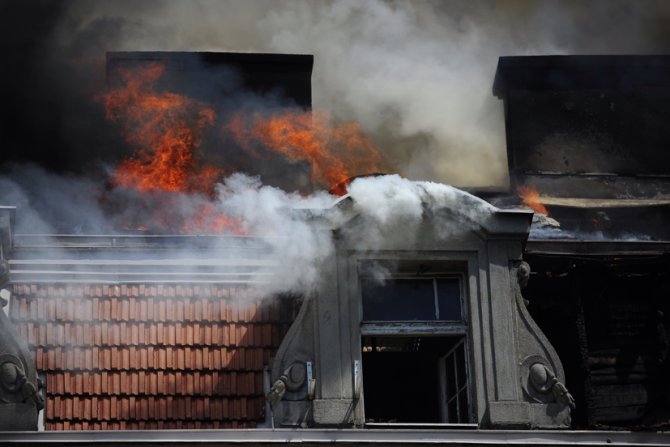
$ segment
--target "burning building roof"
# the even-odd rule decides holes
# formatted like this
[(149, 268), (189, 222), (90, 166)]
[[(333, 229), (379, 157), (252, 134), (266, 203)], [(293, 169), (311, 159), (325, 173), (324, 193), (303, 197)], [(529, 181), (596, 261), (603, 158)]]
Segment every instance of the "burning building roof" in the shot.
[(670, 59), (666, 56), (548, 56), (540, 57), (500, 57), (493, 91), (504, 102), (510, 179), (525, 204), (538, 213), (524, 256), (535, 272), (527, 293), (531, 311), (557, 348), (568, 369), (575, 371), (568, 383), (583, 404), (574, 414), (578, 424), (589, 427), (616, 427), (657, 428), (667, 426), (668, 405), (666, 397), (667, 303), (670, 241), (670, 187), (666, 147), (670, 140), (667, 124), (670, 113), (668, 106)]
[[(392, 357), (410, 359), (443, 373), (444, 379), (428, 380), (423, 369), (408, 370), (409, 378), (443, 400), (422, 412), (421, 424), (455, 424), (460, 427), (569, 427), (575, 400), (574, 426), (582, 428), (650, 419), (658, 425), (664, 409), (648, 411), (656, 402), (640, 388), (662, 390), (665, 357), (652, 366), (665, 323), (657, 292), (667, 285), (667, 244), (663, 227), (644, 241), (614, 244), (579, 255), (569, 242), (582, 229), (571, 224), (585, 220), (575, 210), (597, 212), (606, 237), (621, 236), (611, 228), (636, 231), (618, 208), (648, 209), (664, 223), (664, 198), (578, 197), (562, 192), (545, 201), (542, 186), (524, 191), (526, 203), (552, 215), (535, 221), (559, 234), (556, 242), (539, 239), (537, 231), (528, 242), (530, 212), (501, 210), (472, 195), (442, 184), (411, 181), (396, 175), (360, 176), (386, 166), (380, 152), (354, 123), (336, 123), (324, 115), (303, 110), (307, 96), (303, 87), (294, 102), (280, 96), (262, 80), (296, 75), (304, 81), (310, 57), (286, 56), (290, 69), (265, 71), (259, 67), (283, 57), (198, 53), (112, 53), (108, 55), (109, 89), (98, 97), (113, 126), (117, 126), (127, 143), (125, 158), (110, 168), (108, 183), (99, 191), (100, 215), (107, 218), (112, 234), (46, 235), (13, 234), (10, 212), (4, 226), (10, 233), (3, 239), (14, 296), (10, 313), (33, 350), (46, 381), (47, 429), (130, 429), (252, 427), (271, 422), (285, 426), (413, 423), (413, 418), (369, 379), (397, 380), (395, 367), (378, 376), (375, 369)], [(239, 159), (305, 174), (291, 194), (250, 175), (228, 171)], [(425, 308), (416, 318), (395, 312), (408, 304), (397, 298), (379, 320), (369, 304), (378, 298), (379, 283), (391, 299), (409, 286)], [(246, 77), (253, 79), (241, 97), (204, 95), (198, 82), (218, 76)], [(508, 122), (519, 123), (517, 85), (510, 81), (504, 90)], [(647, 347), (642, 359), (631, 359), (617, 343), (627, 336)], [(555, 173), (512, 170), (514, 186), (532, 184), (523, 176), (552, 177)], [(585, 296), (608, 282), (619, 285), (610, 298)], [(340, 200), (322, 190), (334, 184), (347, 189), (348, 197)], [(538, 136), (528, 147), (511, 138), (508, 150), (535, 151)], [(627, 293), (642, 289), (648, 298), (631, 305)], [(655, 309), (660, 312), (656, 332), (645, 330)], [(525, 297), (520, 293), (529, 276), (535, 283)], [(565, 175), (592, 180), (593, 174), (576, 171)], [(238, 156), (215, 152), (230, 143)], [(570, 208), (569, 218), (555, 211), (560, 205)], [(556, 293), (570, 290), (567, 306)], [(533, 320), (535, 316), (547, 330), (548, 340)], [(527, 94), (545, 95), (545, 84)], [(521, 261), (524, 248), (534, 270)], [(211, 68), (230, 60), (223, 73)], [(593, 323), (602, 308), (605, 322)], [(598, 337), (597, 328), (606, 328), (608, 336)], [(361, 360), (369, 378), (361, 380)], [(550, 319), (560, 314), (568, 323)], [(551, 251), (552, 242), (565, 252)], [(643, 259), (645, 268), (631, 267)], [(602, 397), (611, 389), (615, 398)]]

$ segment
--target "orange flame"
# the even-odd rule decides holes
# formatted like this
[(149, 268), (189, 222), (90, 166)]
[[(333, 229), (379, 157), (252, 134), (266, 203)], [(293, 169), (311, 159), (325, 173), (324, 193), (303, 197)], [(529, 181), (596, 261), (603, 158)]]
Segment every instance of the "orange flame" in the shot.
[[(152, 213), (152, 222), (133, 225), (133, 228), (148, 227), (173, 230), (177, 224), (183, 232), (243, 232), (242, 223), (219, 213), (214, 204), (216, 180), (223, 174), (223, 169), (201, 163), (198, 154), (205, 130), (217, 121), (214, 109), (201, 102), (176, 93), (156, 91), (155, 86), (165, 71), (164, 65), (152, 64), (137, 70), (120, 72), (123, 85), (101, 96), (108, 119), (122, 123), (127, 142), (135, 148), (135, 155), (121, 162), (114, 170), (111, 178), (114, 185), (147, 193), (142, 195), (141, 200), (148, 201), (142, 208)], [(305, 161), (310, 165), (312, 184), (329, 187), (334, 184), (346, 185), (345, 180), (353, 176), (382, 170), (384, 162), (381, 152), (361, 131), (357, 123), (350, 122), (336, 123), (325, 113), (283, 111), (273, 115), (238, 113), (227, 122), (225, 129), (236, 142), (252, 157), (259, 158), (268, 150), (281, 155), (291, 161)], [(176, 196), (199, 197), (191, 203), (192, 209), (189, 215), (179, 215), (174, 210), (180, 198)]]
[(363, 174), (380, 171), (384, 164), (381, 152), (370, 139), (363, 135), (358, 124), (353, 122), (336, 123), (324, 112), (307, 112), (284, 111), (270, 116), (258, 114), (248, 117), (238, 114), (228, 123), (227, 128), (235, 140), (251, 154), (258, 156), (253, 144), (258, 144), (293, 161), (305, 160), (310, 164), (312, 183), (327, 187), (341, 182), (357, 174)]
[[(217, 211), (214, 205), (204, 197), (191, 201), (192, 205), (184, 215), (176, 214), (173, 209), (178, 200), (177, 196), (165, 195), (169, 193), (196, 194), (201, 192), (210, 197), (214, 197), (214, 186), (221, 173), (219, 168), (199, 164), (196, 153), (200, 145), (205, 127), (214, 123), (216, 114), (213, 109), (185, 96), (169, 92), (156, 92), (153, 87), (164, 72), (164, 66), (156, 63), (135, 71), (125, 71), (121, 73), (124, 85), (101, 96), (109, 120), (123, 122), (125, 139), (136, 149), (134, 156), (121, 162), (114, 170), (112, 180), (115, 185), (150, 193), (141, 199), (151, 201), (151, 205), (141, 207), (150, 210), (151, 227), (181, 231), (186, 233), (205, 232), (221, 233), (226, 232), (243, 233), (240, 223)], [(136, 229), (146, 229), (146, 225), (137, 225)]]
[(548, 211), (545, 206), (541, 203), (540, 199), (540, 195), (535, 186), (519, 185), (517, 188), (517, 192), (523, 203), (533, 210), (534, 212), (548, 216)]
[(212, 194), (212, 188), (220, 173), (217, 168), (210, 166), (198, 166), (194, 151), (199, 147), (205, 126), (213, 123), (215, 119), (214, 110), (189, 98), (170, 92), (158, 93), (153, 90), (154, 85), (163, 73), (165, 67), (156, 63), (135, 72), (126, 71), (121, 74), (125, 82), (124, 86), (103, 95), (107, 116), (110, 120), (123, 121), (126, 139), (137, 151), (135, 156), (122, 162), (115, 170), (113, 176), (114, 183), (120, 186), (146, 191), (155, 190), (177, 192), (198, 191)]

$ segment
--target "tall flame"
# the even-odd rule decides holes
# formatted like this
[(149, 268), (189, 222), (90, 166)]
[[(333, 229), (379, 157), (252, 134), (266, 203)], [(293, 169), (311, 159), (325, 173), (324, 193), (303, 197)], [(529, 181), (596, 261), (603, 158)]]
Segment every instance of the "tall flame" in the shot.
[(548, 211), (545, 206), (541, 202), (540, 195), (535, 186), (531, 185), (518, 185), (517, 188), (517, 192), (523, 203), (533, 210), (534, 212), (548, 216)]
[[(182, 232), (243, 232), (241, 223), (222, 214), (217, 210), (215, 185), (224, 169), (202, 163), (198, 154), (205, 130), (215, 124), (217, 117), (213, 108), (197, 100), (172, 92), (157, 91), (156, 84), (164, 73), (165, 65), (152, 64), (139, 69), (120, 72), (122, 85), (101, 96), (108, 119), (122, 123), (125, 139), (135, 150), (134, 155), (120, 163), (113, 171), (112, 184), (140, 192), (138, 205), (152, 214), (150, 222), (132, 225), (133, 228), (148, 227), (175, 230), (176, 224)], [(252, 157), (259, 158), (271, 151), (291, 161), (305, 161), (310, 165), (312, 184), (326, 187), (341, 183), (354, 175), (380, 171), (384, 164), (381, 152), (360, 130), (359, 126), (352, 122), (336, 123), (324, 112), (283, 111), (274, 114), (236, 113), (228, 120), (225, 129), (235, 142)], [(232, 171), (234, 167), (226, 167), (226, 171)]]
[[(205, 197), (192, 196), (188, 201), (190, 206), (176, 206), (182, 198), (168, 194), (203, 194), (210, 197), (214, 197), (214, 186), (221, 173), (217, 167), (199, 164), (197, 153), (205, 127), (214, 123), (216, 114), (212, 108), (190, 98), (172, 92), (156, 92), (153, 87), (164, 72), (164, 65), (153, 64), (138, 70), (122, 72), (123, 86), (102, 95), (108, 119), (123, 123), (125, 139), (135, 148), (135, 155), (121, 162), (113, 172), (112, 181), (115, 185), (130, 189), (151, 193), (140, 198), (144, 202), (137, 205), (148, 210), (152, 227), (190, 233), (201, 232), (221, 233), (226, 232), (242, 233), (240, 223), (217, 211), (213, 203)], [(136, 229), (146, 229), (146, 222), (132, 227)]]
[(213, 109), (187, 97), (169, 92), (159, 93), (154, 91), (154, 85), (163, 73), (165, 67), (157, 63), (136, 71), (125, 71), (121, 73), (126, 85), (104, 94), (103, 98), (108, 118), (115, 121), (122, 121), (127, 141), (136, 148), (136, 155), (117, 166), (113, 174), (113, 182), (120, 186), (146, 191), (157, 190), (175, 192), (199, 191), (211, 194), (214, 183), (221, 173), (214, 166), (199, 166), (194, 153), (200, 144), (205, 126), (213, 124), (215, 119), (215, 113)]
[(257, 113), (250, 116), (238, 114), (229, 122), (227, 127), (234, 139), (252, 154), (259, 156), (254, 147), (259, 145), (283, 156), (292, 161), (306, 161), (310, 165), (312, 183), (327, 187), (341, 182), (354, 175), (380, 171), (384, 164), (381, 152), (370, 139), (363, 135), (358, 124), (353, 122), (334, 123), (331, 117), (323, 112), (309, 112), (283, 111), (268, 116)]

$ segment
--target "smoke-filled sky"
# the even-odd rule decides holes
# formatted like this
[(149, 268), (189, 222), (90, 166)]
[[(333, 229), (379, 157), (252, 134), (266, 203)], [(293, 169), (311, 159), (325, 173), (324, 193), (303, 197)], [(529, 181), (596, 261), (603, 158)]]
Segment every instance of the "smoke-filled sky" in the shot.
[(502, 105), (490, 92), (498, 57), (504, 55), (559, 54), (618, 54), (667, 53), (670, 49), (670, 2), (660, 0), (540, 1), (526, 0), (370, 1), (174, 0), (87, 0), (53, 1), (1, 0), (0, 5), (0, 44), (4, 63), (0, 74), (2, 159), (39, 159), (52, 170), (84, 170), (76, 161), (91, 153), (107, 154), (123, 141), (113, 127), (106, 125), (100, 104), (92, 100), (104, 88), (104, 59), (106, 51), (156, 50), (305, 53), (316, 56), (312, 81), (314, 107), (325, 110), (339, 120), (357, 120), (387, 156), (397, 171), (413, 179), (435, 180), (462, 186), (505, 185), (507, 176)]

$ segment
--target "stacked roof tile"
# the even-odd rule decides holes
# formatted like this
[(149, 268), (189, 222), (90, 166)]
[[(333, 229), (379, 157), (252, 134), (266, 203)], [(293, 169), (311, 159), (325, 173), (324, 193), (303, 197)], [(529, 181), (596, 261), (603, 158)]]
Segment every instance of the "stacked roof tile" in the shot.
[(45, 426), (47, 430), (106, 429), (156, 429), (252, 427), (264, 419), (263, 369), (274, 355), (293, 318), (293, 301), (288, 299), (260, 300), (242, 286), (216, 284), (194, 285), (75, 285), (15, 284), (10, 314), (20, 334), (27, 340), (36, 360), (38, 370), (46, 382), (46, 401)]

